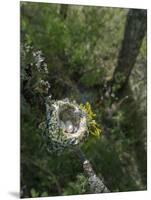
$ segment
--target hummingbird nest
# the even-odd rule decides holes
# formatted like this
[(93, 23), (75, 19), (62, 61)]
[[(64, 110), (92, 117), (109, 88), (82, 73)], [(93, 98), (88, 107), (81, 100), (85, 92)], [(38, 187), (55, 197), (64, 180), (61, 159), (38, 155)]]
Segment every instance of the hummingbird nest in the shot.
[(51, 152), (58, 151), (62, 151), (66, 148), (71, 148), (82, 143), (88, 135), (87, 117), (87, 113), (82, 109), (80, 107), (75, 101), (72, 102), (67, 99), (55, 101), (51, 101), (48, 97), (46, 104), (46, 116), (47, 120), (41, 124), (41, 128), (42, 126), (44, 130), (44, 134), (46, 141), (48, 150)]

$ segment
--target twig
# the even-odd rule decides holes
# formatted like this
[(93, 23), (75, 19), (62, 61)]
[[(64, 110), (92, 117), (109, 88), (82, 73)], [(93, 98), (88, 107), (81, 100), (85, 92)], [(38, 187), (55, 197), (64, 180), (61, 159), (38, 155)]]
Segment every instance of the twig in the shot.
[(92, 167), (92, 166), (88, 159), (87, 161), (85, 154), (84, 154), (81, 149), (76, 147), (75, 150), (74, 148), (76, 154), (79, 158), (83, 166), (84, 173), (85, 173), (88, 178), (88, 182), (90, 186), (90, 192), (93, 193), (106, 193), (110, 192), (108, 188), (105, 185), (102, 179), (103, 178), (98, 177)]

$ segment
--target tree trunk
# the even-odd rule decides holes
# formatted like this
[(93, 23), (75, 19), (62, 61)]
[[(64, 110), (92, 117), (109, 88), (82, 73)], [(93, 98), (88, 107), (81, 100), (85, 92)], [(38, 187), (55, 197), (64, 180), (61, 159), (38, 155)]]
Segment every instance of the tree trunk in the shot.
[(111, 83), (111, 91), (115, 92), (117, 94), (121, 93), (127, 84), (130, 75), (136, 61), (136, 59), (144, 37), (146, 32), (147, 24), (147, 12), (146, 10), (134, 9), (130, 9), (128, 13), (126, 23), (124, 37), (119, 55), (118, 60), (117, 66), (115, 69)]
[[(135, 115), (130, 116), (130, 113), (127, 113), (127, 117), (131, 117), (132, 122), (134, 120), (132, 119), (137, 119), (137, 122), (134, 121), (133, 124), (134, 124), (132, 128), (136, 131), (134, 131), (133, 139), (137, 140), (133, 144), (133, 149), (135, 153), (135, 159), (137, 163), (138, 170), (139, 170), (144, 188), (146, 187), (146, 177), (147, 157), (146, 152), (142, 138), (144, 137), (143, 132), (143, 118), (139, 112), (136, 108), (136, 103), (132, 96), (131, 89), (129, 86), (128, 81), (134, 66), (144, 37), (146, 32), (147, 26), (147, 12), (146, 10), (134, 9), (130, 9), (127, 15), (126, 23), (123, 42), (122, 43), (121, 49), (119, 53), (117, 65), (114, 71), (113, 75), (112, 80), (109, 84), (109, 92), (111, 96), (108, 97), (110, 98), (114, 92), (114, 97), (118, 97), (118, 103), (117, 103), (114, 98), (112, 102), (111, 100), (111, 113), (113, 113), (114, 109), (112, 109), (113, 105), (117, 105), (117, 109), (114, 111), (118, 110), (118, 106), (126, 96), (127, 95), (131, 97), (128, 97), (129, 102), (127, 102), (127, 106), (132, 105), (130, 104), (134, 103), (133, 110), (136, 110), (134, 114)], [(137, 127), (137, 123), (139, 123), (140, 130), (138, 132)], [(110, 122), (112, 119), (112, 114), (109, 120)], [(130, 134), (130, 136), (126, 135), (131, 139), (132, 139)]]

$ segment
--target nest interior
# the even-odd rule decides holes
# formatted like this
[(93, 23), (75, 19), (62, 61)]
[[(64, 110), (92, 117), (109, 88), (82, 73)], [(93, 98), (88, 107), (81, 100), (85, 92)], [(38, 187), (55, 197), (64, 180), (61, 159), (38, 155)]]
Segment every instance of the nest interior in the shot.
[(64, 106), (60, 109), (59, 118), (59, 123), (61, 128), (66, 132), (72, 134), (76, 133), (79, 129), (81, 117), (81, 113), (82, 114), (80, 110), (74, 107), (65, 105), (66, 106)]

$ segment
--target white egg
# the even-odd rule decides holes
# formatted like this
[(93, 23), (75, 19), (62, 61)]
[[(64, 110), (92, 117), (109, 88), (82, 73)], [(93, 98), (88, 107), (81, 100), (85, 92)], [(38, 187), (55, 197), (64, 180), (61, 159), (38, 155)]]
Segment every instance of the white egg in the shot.
[(73, 132), (73, 126), (72, 122), (68, 120), (67, 122), (66, 120), (66, 132), (70, 133)]

